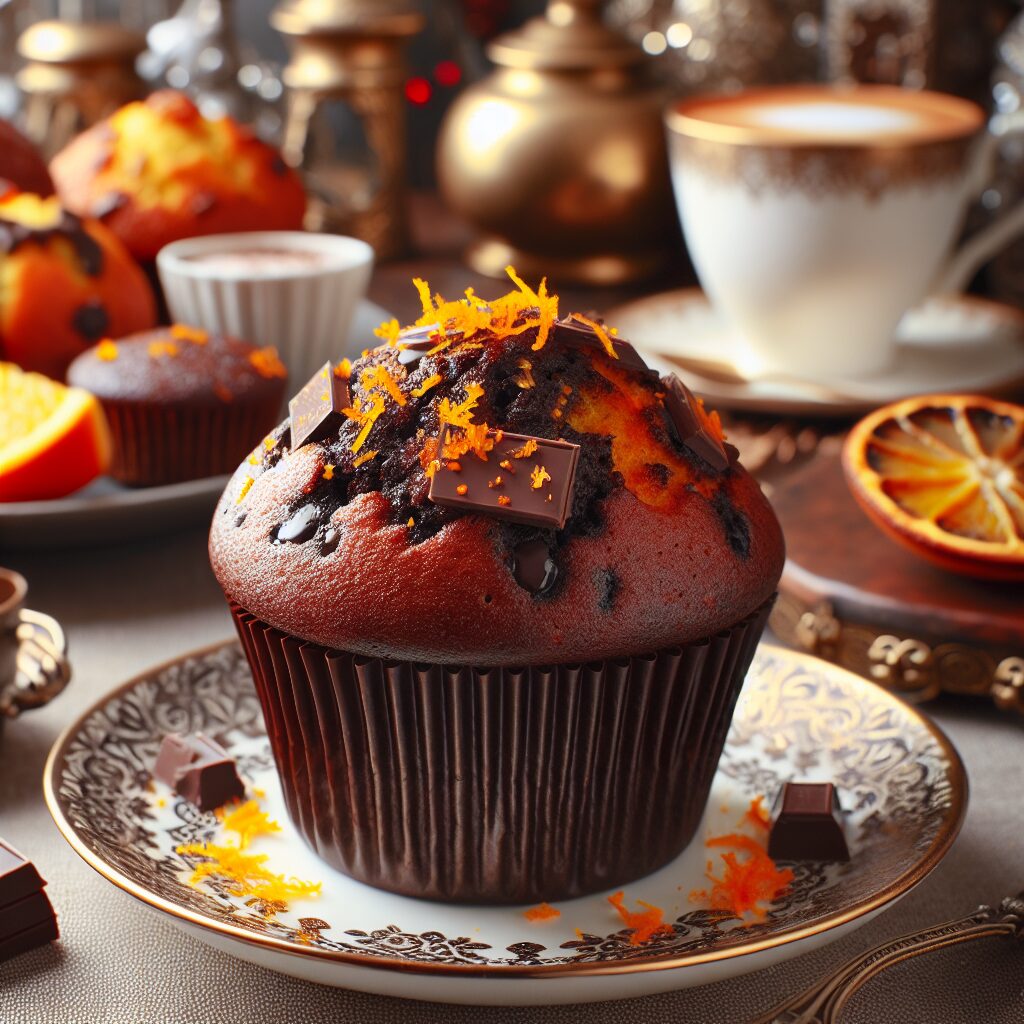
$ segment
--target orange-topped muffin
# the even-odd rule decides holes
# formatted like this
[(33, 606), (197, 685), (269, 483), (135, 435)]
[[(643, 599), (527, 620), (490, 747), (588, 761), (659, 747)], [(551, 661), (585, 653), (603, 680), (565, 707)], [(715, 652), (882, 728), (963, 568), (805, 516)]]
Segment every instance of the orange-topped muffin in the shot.
[(60, 380), (72, 359), (105, 336), (123, 334), (151, 327), (156, 321), (156, 304), (146, 277), (115, 237), (97, 221), (67, 212), (56, 197), (43, 198), (29, 193), (13, 193), (0, 197), (0, 358)]
[(277, 151), (231, 118), (205, 119), (187, 95), (163, 90), (140, 102), (130, 103), (70, 142), (51, 162), (51, 172), (58, 191), (68, 208), (82, 215), (100, 217), (139, 261), (151, 261), (165, 244), (186, 237), (253, 230), (294, 230), (302, 227), (306, 196), (297, 174), (285, 164)]
[(229, 473), (243, 456), (274, 426), (284, 395), (288, 375), (274, 348), (259, 349), (240, 340), (178, 324), (116, 340), (106, 339), (74, 361), (68, 371), (68, 382), (99, 397), (111, 429), (114, 443), (113, 476), (126, 484), (145, 487)]
[(518, 290), (500, 299), (441, 302), (423, 285), (424, 314), (413, 328), (383, 325), (383, 343), (350, 366), (325, 367), (292, 401), (290, 419), (235, 473), (213, 522), (210, 545), (213, 568), (232, 606), (260, 693), (291, 816), (310, 842), (332, 864), (362, 880), (401, 892), (463, 901), (528, 902), (580, 895), (642, 875), (677, 855), (697, 828), (734, 705), (782, 569), (781, 531), (763, 494), (724, 441), (719, 421), (675, 378), (658, 378), (633, 347), (587, 317), (565, 315), (555, 297), (517, 281)]

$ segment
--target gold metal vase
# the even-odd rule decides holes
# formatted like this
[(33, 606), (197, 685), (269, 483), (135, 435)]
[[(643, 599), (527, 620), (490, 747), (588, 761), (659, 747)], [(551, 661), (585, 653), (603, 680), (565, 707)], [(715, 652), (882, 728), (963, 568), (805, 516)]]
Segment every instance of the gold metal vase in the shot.
[(551, 0), (545, 15), (494, 41), (487, 51), (497, 68), (489, 77), (467, 88), (451, 107), (441, 129), (438, 145), (438, 183), (449, 207), (483, 232), (465, 256), (478, 272), (499, 276), (509, 262), (531, 277), (546, 273), (559, 283), (612, 284), (644, 277), (659, 269), (679, 243), (661, 115), (665, 96), (650, 81), (645, 53), (602, 24), (597, 0)]

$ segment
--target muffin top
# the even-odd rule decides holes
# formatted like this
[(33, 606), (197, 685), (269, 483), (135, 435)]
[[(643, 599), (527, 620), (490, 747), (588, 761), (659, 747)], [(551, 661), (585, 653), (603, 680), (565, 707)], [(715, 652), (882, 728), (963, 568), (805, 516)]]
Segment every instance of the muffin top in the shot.
[(305, 209), (305, 195), (299, 176), (285, 164), (278, 152), (231, 118), (205, 119), (186, 95), (167, 90), (152, 94), (145, 101), (128, 104), (72, 140), (51, 162), (51, 174), (64, 203), (76, 213), (99, 217), (120, 237), (137, 259), (151, 260), (165, 244), (184, 237), (249, 230), (293, 230), (301, 227)]
[(237, 339), (178, 324), (128, 336), (116, 341), (106, 339), (76, 358), (68, 369), (68, 382), (91, 392), (104, 401), (149, 402), (164, 405), (183, 403), (211, 406), (252, 401), (260, 402), (284, 395), (287, 373), (274, 348), (260, 349)]
[(110, 333), (128, 333), (152, 326), (156, 321), (156, 305), (152, 290), (140, 267), (133, 261), (121, 243), (98, 220), (79, 217), (63, 208), (58, 198), (15, 192), (0, 196), (0, 357), (61, 380), (71, 359)]
[(446, 303), (419, 280), (424, 316), (404, 332), (394, 320), (376, 331), (385, 341), (351, 365), (327, 366), (291, 401), (291, 415), (244, 462), (226, 488), (211, 528), (210, 550), (213, 569), (228, 598), (272, 626), (316, 643), (365, 655), (478, 666), (575, 662), (644, 652), (708, 637), (752, 614), (773, 594), (784, 560), (781, 531), (765, 497), (722, 438), (720, 422), (675, 378), (658, 378), (634, 349), (590, 317), (560, 315), (557, 297), (527, 286), (510, 271), (518, 290), (490, 302), (474, 295)]

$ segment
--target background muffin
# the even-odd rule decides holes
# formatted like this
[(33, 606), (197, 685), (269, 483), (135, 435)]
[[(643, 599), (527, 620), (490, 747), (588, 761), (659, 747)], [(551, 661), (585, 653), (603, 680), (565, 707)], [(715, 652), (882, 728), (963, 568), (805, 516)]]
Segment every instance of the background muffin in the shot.
[(32, 143), (22, 135), (7, 121), (0, 119), (0, 195), (13, 191), (29, 192), (43, 196), (53, 195), (54, 189), (46, 164)]
[(154, 298), (146, 277), (118, 240), (96, 220), (76, 216), (62, 208), (57, 197), (43, 198), (25, 193), (0, 197), (0, 358), (60, 380), (70, 360), (105, 336), (125, 334), (151, 327), (157, 318)]
[(275, 150), (231, 118), (205, 119), (187, 96), (171, 91), (160, 91), (143, 101), (129, 104), (73, 140), (51, 162), (51, 172), (62, 200), (74, 213), (101, 218), (139, 261), (151, 261), (166, 243), (193, 236), (252, 230), (289, 230), (301, 228), (306, 201), (301, 181)]
[(114, 457), (110, 474), (128, 485), (148, 486), (229, 473), (239, 460), (264, 437), (276, 420), (285, 391), (287, 374), (274, 349), (258, 349), (244, 342), (179, 324), (113, 341), (107, 339), (75, 360), (68, 372), (69, 382), (98, 396), (114, 437)]
[[(630, 346), (579, 320), (556, 320), (557, 299), (523, 288), (494, 302), (426, 303), (422, 324), (447, 324), (448, 335), (381, 329), (391, 340), (351, 366), (310, 383), (292, 417), (314, 398), (337, 412), (304, 418), (298, 439), (286, 422), (231, 480), (211, 529), (213, 570), (231, 603), (261, 696), (291, 816), (313, 846), (332, 864), (362, 880), (404, 893), (467, 901), (522, 902), (579, 895), (644, 875), (678, 854), (698, 825), (737, 695), (780, 575), (783, 555), (780, 529), (762, 492), (722, 442), (719, 425), (676, 381), (659, 381)], [(548, 440), (576, 446), (574, 471)], [(570, 475), (570, 498), (563, 523), (556, 511)]]

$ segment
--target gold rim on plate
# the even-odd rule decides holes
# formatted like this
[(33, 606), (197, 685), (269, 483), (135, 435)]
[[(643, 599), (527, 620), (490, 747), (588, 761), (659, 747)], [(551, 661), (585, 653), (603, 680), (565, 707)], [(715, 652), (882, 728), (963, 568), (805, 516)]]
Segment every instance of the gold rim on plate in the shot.
[(150, 891), (111, 866), (82, 840), (64, 813), (56, 788), (68, 746), (94, 712), (154, 676), (181, 663), (186, 658), (202, 658), (239, 645), (232, 639), (192, 651), (147, 669), (103, 696), (62, 731), (51, 750), (44, 769), (44, 799), (59, 831), (79, 856), (104, 878), (140, 901), (187, 924), (248, 945), (298, 957), (308, 957), (360, 967), (419, 974), (500, 978), (554, 978), (584, 975), (613, 975), (677, 969), (754, 954), (823, 934), (879, 910), (906, 894), (929, 874), (949, 851), (961, 828), (966, 810), (968, 791), (967, 777), (961, 758), (942, 730), (918, 711), (895, 696), (852, 673), (811, 656), (766, 643), (759, 650), (808, 671), (846, 678), (855, 688), (872, 687), (872, 694), (879, 702), (893, 706), (925, 732), (937, 744), (945, 758), (950, 804), (941, 827), (914, 864), (885, 886), (866, 897), (809, 924), (783, 928), (773, 934), (738, 945), (680, 955), (671, 954), (615, 963), (588, 961), (570, 964), (511, 964), (502, 966), (390, 960), (357, 952), (299, 946), (271, 935), (257, 934), (184, 908)]

